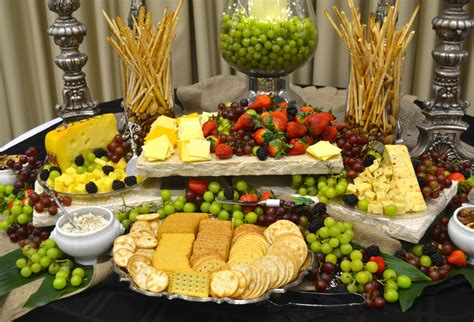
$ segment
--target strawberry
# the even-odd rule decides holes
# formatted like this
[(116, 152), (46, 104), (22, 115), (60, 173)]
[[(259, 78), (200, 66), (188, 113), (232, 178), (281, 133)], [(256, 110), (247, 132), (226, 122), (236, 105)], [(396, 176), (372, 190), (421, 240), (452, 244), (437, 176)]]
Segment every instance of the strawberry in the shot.
[(260, 199), (261, 200), (265, 200), (270, 199), (274, 197), (273, 194), (273, 192), (271, 191), (267, 191), (263, 193)]
[(262, 146), (273, 139), (274, 135), (271, 131), (265, 128), (259, 128), (254, 134), (253, 132), (253, 137), (257, 144)]
[(459, 250), (454, 250), (450, 255), (447, 260), (449, 264), (459, 267), (463, 267), (467, 266), (467, 257), (463, 251), (458, 249)]
[(295, 121), (297, 121), (297, 122), (302, 124), (306, 124), (305, 120), (307, 116), (307, 114), (305, 113), (297, 113), (295, 116)]
[(25, 195), (25, 196), (22, 201), (22, 206), (28, 205), (29, 203), (29, 198), (32, 193), (33, 193), (33, 189), (28, 189), (24, 191)]
[(301, 139), (300, 139), (295, 138), (291, 140), (290, 143), (293, 147), (288, 151), (288, 155), (297, 155), (304, 154), (306, 150), (307, 146)]
[(323, 131), (320, 136), (321, 140), (323, 140), (328, 141), (332, 143), (333, 142), (337, 139), (338, 135), (338, 131), (336, 127), (331, 126), (327, 126)]
[[(257, 202), (258, 200), (257, 196), (254, 194), (245, 194), (241, 196), (239, 200), (245, 202)], [(254, 206), (246, 206), (242, 207), (245, 213), (251, 212), (256, 207)]]
[(260, 116), (261, 123), (265, 124), (266, 125), (270, 124), (271, 120), (271, 113), (269, 112), (263, 112)]
[(231, 147), (225, 144), (221, 144), (223, 143), (216, 145), (215, 150), (215, 154), (218, 158), (223, 159), (227, 159), (232, 157), (233, 153), (233, 151)]
[(314, 111), (313, 107), (309, 106), (303, 106), (300, 108), (300, 112), (305, 113), (314, 113)]
[(211, 119), (210, 119), (202, 125), (202, 129), (204, 137), (208, 137), (212, 132), (217, 130), (217, 123), (215, 120)]
[(280, 111), (274, 111), (272, 114), (272, 119), (274, 127), (276, 131), (285, 131), (287, 127), (288, 119), (285, 113), (284, 113)]
[(447, 180), (448, 179), (452, 181), (464, 181), (465, 179), (464, 175), (458, 172), (455, 172), (450, 174), (447, 176)]
[(308, 135), (305, 136), (300, 139), (308, 146), (312, 144), (314, 142), (314, 138), (312, 136)]
[(215, 151), (216, 146), (220, 143), (220, 138), (216, 136), (212, 135), (211, 135), (206, 138), (211, 143), (211, 147), (210, 148), (211, 152), (215, 152)]
[(371, 256), (369, 260), (369, 261), (373, 261), (373, 262), (377, 263), (378, 267), (376, 274), (382, 274), (386, 267), (386, 264), (384, 258), (380, 256)]
[(300, 123), (296, 122), (288, 122), (286, 132), (288, 139), (299, 138), (305, 136), (308, 130), (306, 126)]
[(259, 113), (260, 113), (265, 110), (268, 110), (271, 104), (272, 104), (272, 100), (268, 95), (264, 94), (259, 94), (254, 101), (250, 104), (248, 108), (251, 109), (255, 110)]
[(286, 101), (284, 101), (282, 102), (276, 105), (278, 105), (278, 106), (283, 108), (284, 106), (286, 108), (288, 104)]
[(269, 154), (277, 159), (278, 159), (285, 155), (286, 154), (286, 150), (288, 146), (282, 139), (277, 138), (269, 142), (268, 149)]
[(319, 112), (321, 113), (317, 113), (318, 118), (323, 118), (328, 120), (328, 122), (331, 122), (335, 120), (334, 116), (331, 113), (327, 112)]
[(253, 130), (254, 128), (254, 124), (255, 116), (249, 113), (243, 113), (238, 119), (236, 123), (233, 127), (234, 130), (241, 130), (241, 129), (246, 131), (249, 130)]
[(198, 195), (202, 195), (206, 192), (208, 187), (208, 183), (206, 179), (200, 178), (190, 178), (188, 182), (188, 189), (194, 192)]
[(327, 126), (329, 122), (327, 119), (318, 117), (318, 114), (311, 114), (306, 117), (305, 121), (308, 125), (310, 129), (313, 136), (319, 136), (324, 130)]

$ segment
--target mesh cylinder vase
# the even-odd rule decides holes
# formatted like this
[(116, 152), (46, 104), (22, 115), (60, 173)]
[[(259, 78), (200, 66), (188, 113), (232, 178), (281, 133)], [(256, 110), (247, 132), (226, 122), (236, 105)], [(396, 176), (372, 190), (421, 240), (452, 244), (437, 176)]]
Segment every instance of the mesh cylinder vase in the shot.
[(318, 35), (315, 25), (315, 14), (310, 0), (230, 0), (222, 16), (220, 31), (220, 49), (224, 59), (235, 69), (247, 75), (248, 79), (248, 92), (244, 95), (251, 100), (261, 93), (271, 93), (285, 101), (300, 99), (288, 89), (288, 75), (299, 68), (311, 59), (316, 49)]

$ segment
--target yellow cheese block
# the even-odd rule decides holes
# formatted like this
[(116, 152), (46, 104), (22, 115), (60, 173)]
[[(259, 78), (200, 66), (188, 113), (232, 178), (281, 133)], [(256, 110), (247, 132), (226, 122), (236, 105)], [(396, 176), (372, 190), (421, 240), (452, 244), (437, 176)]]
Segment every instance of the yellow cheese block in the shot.
[(210, 160), (210, 142), (204, 139), (191, 139), (193, 140), (178, 141), (178, 150), (179, 156), (181, 161), (186, 162), (194, 162), (205, 161)]
[(176, 146), (178, 139), (176, 131), (176, 127), (172, 129), (161, 125), (158, 125), (151, 129), (149, 133), (145, 138), (145, 142), (155, 139), (163, 135), (166, 135), (173, 146), (173, 147)]
[(117, 122), (114, 114), (105, 114), (85, 120), (82, 120), (68, 125), (67, 127), (61, 126), (47, 133), (45, 140), (45, 145), (49, 161), (58, 164), (61, 169), (67, 169), (72, 163), (77, 155), (99, 148), (105, 148), (112, 140), (117, 133)]
[(327, 160), (333, 157), (340, 155), (341, 149), (327, 141), (319, 141), (319, 142), (307, 148), (306, 152), (315, 158), (319, 160)]
[(176, 130), (177, 126), (177, 121), (175, 118), (171, 118), (163, 115), (161, 116), (160, 116), (152, 123), (151, 128), (152, 129), (156, 127), (157, 126), (159, 126), (167, 128)]
[(174, 148), (173, 144), (169, 140), (167, 135), (163, 135), (155, 139), (149, 141), (144, 145), (143, 150), (144, 156), (150, 161), (163, 161), (170, 157), (174, 152)]
[(184, 115), (178, 118), (177, 120), (177, 124), (178, 126), (180, 125), (182, 120), (185, 119), (193, 119), (191, 118), (199, 119), (200, 117), (198, 113), (193, 113), (185, 115)]
[(178, 136), (179, 140), (183, 140), (184, 141), (194, 139), (204, 139), (204, 137), (202, 131), (201, 122), (200, 124), (199, 118), (183, 118), (180, 122), (178, 130)]

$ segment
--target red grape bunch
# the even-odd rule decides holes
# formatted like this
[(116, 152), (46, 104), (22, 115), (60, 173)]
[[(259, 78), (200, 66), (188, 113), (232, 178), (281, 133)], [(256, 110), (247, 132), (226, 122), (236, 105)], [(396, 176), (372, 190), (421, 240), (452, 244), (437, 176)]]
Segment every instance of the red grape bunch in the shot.
[(38, 152), (38, 148), (34, 147), (31, 147), (26, 150), (24, 155), (18, 156), (17, 160), (13, 159), (6, 160), (6, 166), (14, 171), (18, 179), (14, 185), (14, 189), (13, 193), (17, 195), (20, 190), (34, 187), (34, 185), (39, 169), (43, 166), (44, 162), (37, 159)]
[(365, 147), (368, 142), (368, 137), (362, 134), (358, 134), (353, 130), (348, 129), (343, 131), (343, 137), (339, 138), (336, 142), (338, 147), (342, 149), (344, 166), (347, 172), (347, 176), (349, 179), (353, 179), (357, 177), (359, 173), (363, 172), (365, 168), (368, 161), (365, 160), (367, 152)]

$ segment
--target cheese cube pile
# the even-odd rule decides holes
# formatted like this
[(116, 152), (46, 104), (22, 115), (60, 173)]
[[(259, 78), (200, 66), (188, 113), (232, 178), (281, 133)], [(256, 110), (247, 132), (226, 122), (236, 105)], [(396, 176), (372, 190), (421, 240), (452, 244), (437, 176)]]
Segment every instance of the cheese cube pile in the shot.
[(397, 214), (404, 214), (408, 212), (417, 212), (426, 210), (426, 204), (420, 190), (407, 148), (403, 145), (386, 145), (382, 164), (377, 160), (370, 166), (365, 169), (354, 181), (354, 184), (349, 184), (346, 193), (357, 195), (359, 199), (366, 199), (369, 203), (367, 213), (376, 214), (383, 214), (385, 206), (393, 204), (397, 207)]
[[(79, 173), (77, 172), (77, 168), (73, 167), (66, 168), (60, 176), (53, 179), (48, 178), (47, 182), (55, 191), (74, 194), (86, 194), (87, 192), (85, 186), (88, 182), (94, 182), (98, 189), (98, 193), (103, 193), (112, 191), (112, 184), (114, 180), (118, 180), (123, 181), (127, 176), (125, 171), (126, 167), (126, 161), (122, 158), (117, 164), (110, 161), (105, 161), (99, 158), (96, 158), (93, 165), (98, 167), (91, 172)], [(114, 171), (106, 175), (99, 168), (106, 165), (114, 167)]]

